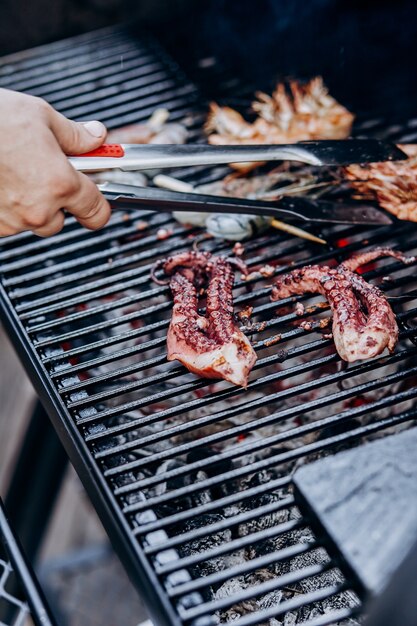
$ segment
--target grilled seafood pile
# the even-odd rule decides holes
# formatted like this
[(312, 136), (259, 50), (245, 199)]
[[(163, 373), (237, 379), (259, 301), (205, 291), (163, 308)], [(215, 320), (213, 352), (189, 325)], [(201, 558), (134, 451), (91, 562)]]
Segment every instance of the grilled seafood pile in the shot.
[[(210, 253), (190, 251), (178, 254), (156, 264), (152, 273), (154, 281), (161, 283), (155, 276), (155, 271), (161, 267), (170, 278), (169, 284), (174, 300), (173, 310), (167, 338), (168, 360), (178, 360), (190, 371), (202, 377), (226, 380), (240, 386), (247, 387), (248, 376), (257, 359), (255, 352), (246, 336), (241, 332), (234, 319), (232, 290), (234, 279), (232, 263), (238, 266), (241, 271), (246, 272), (246, 267), (239, 259), (228, 259), (224, 257), (213, 257)], [(198, 297), (206, 285), (206, 316), (198, 314)]]
[(182, 125), (178, 123), (168, 123), (169, 113), (166, 109), (156, 109), (148, 121), (144, 123), (138, 123), (115, 129), (109, 132), (107, 138), (108, 143), (148, 144), (182, 144), (186, 143), (188, 134), (186, 128)]
[[(211, 104), (205, 128), (209, 135), (208, 142), (215, 145), (246, 144), (277, 144), (318, 139), (343, 139), (349, 136), (354, 117), (349, 111), (335, 100), (328, 92), (321, 77), (316, 77), (304, 85), (296, 81), (290, 81), (288, 89), (284, 83), (279, 83), (271, 96), (261, 92), (256, 93), (257, 100), (251, 106), (258, 116), (253, 123), (247, 122), (240, 113), (228, 107), (221, 107), (215, 103)], [(236, 169), (247, 171), (256, 167), (256, 164), (233, 164)]]
[(336, 268), (314, 265), (306, 266), (279, 277), (272, 289), (271, 300), (275, 301), (295, 295), (307, 293), (319, 293), (327, 299), (333, 314), (332, 330), (337, 351), (341, 358), (348, 362), (367, 359), (377, 356), (386, 348), (392, 353), (398, 339), (398, 328), (394, 314), (384, 294), (375, 286), (369, 284), (355, 272), (360, 266), (383, 256), (391, 256), (405, 263), (414, 262), (414, 258), (405, 256), (401, 253), (388, 248), (377, 248), (368, 252), (361, 253), (342, 263)]
[[(265, 174), (255, 175), (248, 177), (237, 177), (233, 174), (216, 181), (197, 186), (194, 191), (208, 194), (258, 200), (277, 200), (283, 195), (305, 195), (311, 192), (313, 196), (321, 193), (317, 191), (332, 183), (332, 180), (324, 180), (322, 173), (320, 179), (316, 172), (309, 166), (292, 168), (287, 164), (282, 164)], [(331, 174), (326, 170), (327, 179)]]
[[(339, 181), (329, 169), (320, 168), (320, 173), (313, 172), (311, 167), (296, 167), (283, 163), (266, 174), (242, 177), (231, 174), (222, 179), (194, 187), (188, 183), (166, 175), (157, 175), (152, 181), (159, 187), (166, 188), (176, 191), (189, 192), (238, 198), (247, 198), (257, 200), (275, 200), (283, 196), (307, 195), (312, 198), (318, 198), (324, 194)], [(248, 238), (268, 228), (274, 220), (270, 217), (264, 216), (233, 213), (229, 214), (222, 213), (216, 214), (197, 211), (191, 212), (176, 211), (172, 213), (179, 223), (205, 227), (209, 235), (231, 241), (240, 241)], [(281, 229), (291, 233), (290, 227), (283, 225)], [(297, 236), (302, 235), (299, 230)]]
[(416, 146), (410, 145), (401, 145), (400, 148), (410, 157), (406, 160), (402, 161), (377, 163), (365, 165), (349, 165), (344, 170), (344, 174), (360, 199), (367, 199), (376, 200), (380, 206), (400, 219), (417, 222), (417, 155)]

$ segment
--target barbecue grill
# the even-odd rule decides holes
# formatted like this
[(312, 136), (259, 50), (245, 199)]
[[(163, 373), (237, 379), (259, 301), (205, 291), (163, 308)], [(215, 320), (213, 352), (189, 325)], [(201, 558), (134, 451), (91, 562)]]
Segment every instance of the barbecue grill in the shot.
[[(44, 241), (26, 233), (0, 241), (1, 317), (65, 448), (87, 490), (118, 553), (157, 624), (203, 626), (236, 619), (239, 626), (262, 624), (356, 624), (366, 593), (360, 582), (325, 535), (313, 531), (309, 514), (293, 495), (293, 472), (313, 459), (410, 427), (416, 418), (417, 333), (415, 300), (393, 303), (400, 326), (400, 341), (394, 353), (348, 367), (342, 364), (325, 332), (328, 307), (314, 299), (300, 298), (307, 305), (302, 319), (294, 313), (294, 302), (270, 303), (268, 282), (256, 271), (248, 281), (237, 279), (235, 290), (236, 309), (252, 306), (254, 326), (247, 328), (259, 357), (247, 390), (196, 378), (178, 364), (166, 362), (165, 339), (172, 305), (168, 289), (151, 283), (149, 273), (154, 262), (172, 252), (188, 249), (199, 230), (186, 230), (165, 213), (115, 211), (108, 226), (99, 232), (87, 232), (69, 217), (63, 232)], [(172, 119), (184, 120), (192, 140), (200, 141), (206, 103), (200, 92), (153, 38), (132, 38), (121, 28), (111, 28), (5, 57), (0, 65), (0, 85), (42, 96), (66, 116), (76, 119), (100, 118), (110, 128), (147, 119), (156, 107), (168, 107)], [(394, 246), (409, 254), (416, 253), (416, 226), (396, 221), (393, 226), (370, 229), (338, 226), (315, 231), (329, 241), (326, 246), (307, 243), (277, 232), (262, 234), (245, 244), (245, 258), (251, 270), (269, 262), (278, 276), (291, 266), (342, 260), (366, 246)], [(366, 279), (377, 282), (390, 296), (415, 290), (415, 263), (406, 267), (390, 258), (367, 269)], [(417, 138), (415, 119), (390, 127), (384, 119), (362, 119), (355, 126), (355, 134), (411, 141)], [(228, 168), (196, 168), (174, 174), (194, 184), (218, 180)], [(230, 91), (244, 99), (248, 87), (231, 82), (219, 69), (218, 93), (224, 96)], [(201, 245), (214, 252), (231, 251), (228, 243), (211, 240)], [(310, 332), (299, 327), (300, 319), (312, 322)], [(161, 227), (170, 234), (167, 239), (158, 239)]]

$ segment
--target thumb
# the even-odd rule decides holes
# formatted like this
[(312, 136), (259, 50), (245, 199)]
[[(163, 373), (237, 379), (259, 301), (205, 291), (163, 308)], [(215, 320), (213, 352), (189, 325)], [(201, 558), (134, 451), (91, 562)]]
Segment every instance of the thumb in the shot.
[(105, 140), (107, 133), (106, 127), (100, 121), (75, 122), (66, 118), (65, 116), (52, 109), (51, 112), (50, 127), (64, 153), (68, 155), (75, 155), (90, 151), (95, 149), (102, 145)]

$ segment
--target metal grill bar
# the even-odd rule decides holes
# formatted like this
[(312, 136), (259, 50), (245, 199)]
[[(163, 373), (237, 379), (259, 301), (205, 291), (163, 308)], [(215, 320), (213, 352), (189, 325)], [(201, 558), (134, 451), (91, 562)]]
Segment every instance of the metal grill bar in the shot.
[[(18, 276), (4, 280), (5, 287), (11, 287), (26, 282), (34, 281), (50, 275), (73, 269), (77, 267), (77, 260), (81, 267), (85, 265), (90, 265), (95, 262), (99, 262), (105, 258), (107, 259), (113, 255), (119, 255), (148, 245), (152, 243), (152, 238), (148, 237), (140, 241), (134, 241), (130, 243), (93, 253), (87, 255), (80, 260), (76, 259), (68, 260), (61, 265), (56, 265), (38, 270), (30, 271), (26, 274), (24, 278)], [(148, 251), (142, 255), (132, 255), (133, 258), (129, 258), (130, 263), (151, 257), (151, 252)], [(109, 265), (108, 260), (105, 264), (96, 266), (98, 273), (102, 270), (109, 270)], [(88, 277), (94, 268), (90, 268), (85, 271), (82, 277)], [(75, 273), (65, 277), (75, 279)], [(180, 241), (178, 246), (184, 247), (184, 243)], [(179, 229), (174, 234), (180, 234)], [(126, 258), (125, 262), (129, 261)]]
[(259, 507), (256, 511), (252, 510), (236, 515), (231, 519), (226, 519), (210, 524), (207, 528), (193, 529), (193, 530), (171, 538), (158, 545), (156, 550), (148, 549), (148, 554), (155, 553), (175, 547), (188, 542), (226, 529), (232, 526), (235, 526), (265, 515), (289, 508), (295, 504), (293, 496), (288, 496), (280, 501)]
[[(250, 626), (257, 623), (256, 617), (264, 621), (276, 616), (280, 615), (309, 604), (318, 602), (342, 592), (348, 587), (341, 584), (306, 594), (301, 595), (298, 599), (289, 600), (283, 603), (277, 608), (266, 609), (259, 612), (257, 616), (251, 615), (247, 615), (239, 620), (241, 626)], [(313, 576), (319, 573), (312, 568), (303, 570), (306, 578), (311, 571), (310, 576)], [(193, 619), (197, 611), (190, 610), (183, 617), (186, 619)], [(290, 574), (284, 584), (292, 584), (290, 580)], [(326, 571), (324, 567), (321, 571)], [(284, 583), (284, 576), (282, 578)]]
[[(9, 288), (57, 273), (66, 272), (76, 267), (75, 260), (68, 260), (63, 263), (30, 272), (22, 276), (16, 276), (5, 280), (4, 284)], [(126, 243), (116, 250), (105, 249), (87, 256), (80, 260), (80, 268), (92, 262), (107, 258), (113, 254), (121, 254), (130, 250)], [(334, 248), (313, 256), (311, 260), (312, 264), (325, 262), (335, 256)], [(370, 237), (370, 244), (376, 245), (385, 239), (391, 230), (385, 228), (383, 233), (381, 228), (376, 236)], [(156, 252), (154, 248), (148, 252), (150, 258), (162, 256), (169, 253), (170, 246), (160, 246)], [(277, 259), (276, 251), (273, 256), (264, 253), (261, 258), (255, 258), (250, 260), (249, 264), (265, 263), (267, 259)], [(185, 247), (186, 243), (181, 237), (182, 231), (177, 228), (169, 239), (174, 239), (177, 235), (178, 243)], [(354, 252), (362, 248), (362, 242), (357, 242), (346, 247), (346, 252)], [(75, 276), (84, 279), (91, 275), (91, 269), (83, 271), (79, 270)], [(283, 250), (278, 257), (297, 252), (297, 248), (293, 245), (293, 250)], [(133, 263), (142, 260), (135, 255), (131, 255), (125, 262)], [(109, 270), (109, 266), (105, 264), (96, 266), (97, 272)], [(278, 237), (270, 237), (268, 239), (268, 244), (272, 246), (277, 243)], [(74, 273), (65, 276), (65, 283), (74, 280)], [(399, 237), (405, 232), (406, 227), (402, 226), (396, 231)], [(149, 238), (149, 240), (141, 241), (142, 245), (150, 245), (156, 243)], [(263, 238), (256, 244), (260, 247), (266, 244), (266, 240)], [(289, 267), (282, 267), (276, 274), (287, 272)], [(46, 281), (42, 286), (42, 290), (48, 289), (51, 285)], [(300, 267), (306, 262), (300, 261), (290, 267)], [(29, 295), (32, 291), (20, 292), (20, 297)], [(298, 243), (298, 250), (302, 250), (302, 246)], [(339, 237), (343, 238), (344, 234), (342, 232)], [(117, 268), (122, 265), (120, 260)], [(215, 246), (217, 251), (219, 246)]]
[[(49, 356), (44, 360), (45, 363), (64, 359), (66, 359), (71, 356), (78, 356), (83, 353), (97, 349), (109, 345), (109, 341), (116, 343), (124, 340), (130, 337), (131, 338), (138, 336), (144, 331), (141, 330), (135, 330), (125, 334), (121, 333), (117, 339), (113, 337), (109, 340), (109, 338), (104, 339), (100, 342), (96, 342), (83, 346), (83, 348), (76, 348), (65, 352), (65, 354)], [(149, 272), (150, 266), (145, 266), (145, 272), (143, 267), (139, 271), (146, 274)], [(54, 342), (47, 339), (42, 343), (37, 345), (49, 345)], [(61, 336), (60, 341), (66, 340), (69, 337), (62, 339)], [(327, 258), (331, 257), (330, 253)], [(313, 262), (317, 262), (316, 258)], [(264, 295), (262, 291), (260, 295)]]
[(339, 623), (358, 614), (359, 610), (357, 609), (342, 609), (331, 612), (331, 614), (325, 614), (319, 617), (304, 622), (303, 626), (330, 626), (328, 625)]
[[(300, 544), (286, 548), (282, 550), (251, 560), (244, 564), (229, 568), (221, 572), (217, 572), (210, 576), (194, 580), (174, 588), (168, 592), (171, 597), (177, 597), (199, 589), (204, 586), (223, 582), (235, 576), (242, 575), (264, 567), (287, 560), (304, 553), (311, 552), (319, 546), (312, 544)], [(273, 590), (275, 589), (279, 579), (274, 580)], [(263, 593), (263, 585), (259, 585), (259, 593)], [(271, 588), (265, 587), (269, 590)]]
[[(358, 408), (331, 416), (306, 425), (291, 429), (290, 433), (283, 433), (265, 438), (259, 443), (252, 442), (235, 447), (233, 451), (216, 455), (204, 461), (198, 461), (191, 463), (185, 468), (181, 468), (139, 481), (132, 485), (120, 487), (116, 492), (118, 494), (125, 493), (133, 489), (147, 487), (190, 472), (219, 462), (225, 459), (233, 459), (250, 452), (255, 452), (269, 446), (284, 442), (315, 431), (330, 425), (334, 425), (339, 422), (350, 420), (354, 416), (364, 415), (370, 410), (367, 405)], [(323, 399), (315, 405), (314, 402), (301, 405), (294, 410), (288, 409), (287, 411), (273, 414), (267, 418), (255, 420), (256, 424), (249, 423), (244, 426), (227, 429), (218, 434), (203, 438), (198, 442), (198, 446), (190, 444), (189, 450), (186, 444), (170, 451), (162, 458), (171, 458), (182, 453), (191, 451), (195, 447), (201, 448), (212, 443), (231, 438), (238, 433), (243, 434), (261, 428), (264, 424), (274, 423), (287, 419), (291, 416), (304, 412), (313, 407), (317, 409), (328, 403)], [(376, 381), (360, 388), (355, 386), (348, 392), (343, 392), (343, 397), (339, 395), (340, 400), (358, 395), (366, 389), (366, 394), (385, 385), (388, 381), (393, 382), (401, 377), (392, 377)], [(387, 405), (388, 399), (384, 399), (372, 404), (369, 408), (373, 409), (385, 407), (397, 400), (397, 396), (391, 396)], [(147, 464), (147, 459), (138, 460), (136, 467)], [(406, 376), (414, 374), (414, 370), (405, 373)], [(152, 458), (152, 462), (160, 459)]]
[[(34, 287), (15, 290), (10, 291), (12, 299), (24, 298), (33, 293), (37, 293)], [(320, 263), (326, 261), (334, 256), (335, 252), (329, 251), (319, 255), (315, 255), (312, 261), (315, 263)], [(111, 282), (111, 277), (87, 284), (90, 289), (100, 289), (105, 281)], [(288, 254), (295, 254), (302, 250), (302, 245), (300, 244), (289, 249), (281, 251), (280, 255), (284, 256)], [(50, 299), (36, 299), (33, 303), (31, 302), (26, 305), (31, 307), (50, 302)], [(80, 293), (81, 289), (79, 286), (72, 289), (67, 289), (65, 295), (73, 296)], [(119, 274), (120, 279), (128, 278), (136, 275), (134, 270), (131, 270), (131, 273)], [(39, 286), (39, 290), (42, 291), (49, 289), (51, 286), (46, 280), (45, 283)], [(347, 246), (347, 251), (354, 251), (360, 248), (360, 244)], [(341, 237), (349, 236), (352, 231), (348, 231), (341, 234)], [(24, 254), (29, 254), (32, 250), (26, 249)], [(371, 243), (378, 243), (378, 241), (373, 238)], [(83, 279), (87, 278), (83, 274)], [(247, 282), (251, 284), (252, 280)], [(92, 294), (92, 300), (95, 294)], [(73, 252), (70, 248), (69, 252)], [(56, 286), (54, 283), (52, 287)], [(389, 232), (388, 230), (385, 235)], [(64, 300), (63, 307), (65, 302)]]
[[(62, 245), (63, 241), (59, 239), (60, 247), (47, 250), (35, 255), (31, 253), (33, 248), (28, 250), (24, 247), (22, 251), (23, 258), (18, 261), (2, 264), (2, 272), (5, 273), (13, 272), (24, 269), (49, 260), (55, 259), (59, 256), (72, 255), (76, 252), (85, 248), (85, 240), (78, 241), (66, 246)], [(111, 242), (132, 234), (132, 223), (125, 227), (126, 219), (123, 226), (119, 228), (113, 228), (92, 238), (88, 238), (90, 247)], [(158, 227), (171, 223), (171, 221), (165, 217), (155, 220)], [(37, 316), (43, 310), (36, 306), (37, 312)], [(112, 220), (111, 226), (117, 226), (116, 220)], [(30, 318), (30, 313), (25, 316), (22, 315), (22, 319)], [(144, 232), (149, 229), (150, 225), (143, 228)], [(128, 219), (129, 223), (134, 220), (133, 216)], [(72, 239), (76, 234), (68, 233)], [(42, 240), (38, 243), (44, 244), (46, 240)], [(32, 302), (29, 305), (34, 306)], [(153, 214), (145, 214), (145, 216)], [(57, 307), (62, 307), (62, 304)]]
[[(285, 477), (272, 480), (266, 485), (258, 485), (254, 488), (248, 488), (243, 491), (229, 495), (204, 504), (199, 507), (198, 511), (194, 510), (178, 511), (174, 515), (165, 517), (156, 521), (151, 522), (144, 524), (147, 533), (151, 533), (157, 530), (168, 527), (174, 524), (188, 520), (200, 514), (202, 515), (246, 500), (254, 496), (259, 496), (266, 492), (287, 487), (291, 484), (291, 477)], [(145, 552), (150, 554), (152, 551), (152, 547), (144, 547)]]
[[(142, 370), (160, 364), (166, 364), (166, 352), (161, 357), (158, 357), (122, 368), (90, 378), (83, 382), (72, 384), (65, 384), (65, 388), (60, 390), (61, 393), (68, 393), (81, 390), (90, 385), (102, 381), (110, 380), (114, 377), (118, 378), (130, 373)], [(267, 382), (275, 380), (274, 375), (269, 375), (258, 379), (251, 383), (251, 390)], [(188, 371), (182, 366), (177, 368), (171, 368), (166, 374), (160, 374), (171, 377), (182, 375)], [(113, 434), (123, 432), (124, 425), (118, 425), (106, 430), (106, 434)], [(285, 358), (296, 353), (300, 354), (307, 352), (306, 347), (289, 351), (285, 354)], [(135, 426), (140, 426), (143, 422), (132, 420), (129, 426), (129, 430), (133, 430)], [(278, 352), (274, 361), (277, 363), (284, 360), (284, 356)], [(261, 359), (258, 363), (258, 369), (262, 364), (271, 363), (271, 359)], [(226, 392), (221, 392), (222, 394), (227, 393), (238, 394), (240, 390), (230, 390)], [(318, 341), (316, 347), (323, 347), (323, 341)], [(54, 378), (63, 376), (62, 372), (57, 372)], [(133, 388), (129, 386), (130, 391)]]
[(10, 74), (32, 68), (38, 65), (43, 65), (49, 68), (51, 64), (63, 58), (73, 58), (75, 48), (80, 54), (96, 52), (98, 47), (98, 42), (102, 42), (107, 46), (111, 42), (115, 42), (125, 38), (126, 34), (123, 27), (113, 27), (107, 27), (56, 42), (53, 45), (47, 44), (3, 56), (1, 59), (0, 76), (6, 76)]
[[(291, 573), (259, 585), (237, 595), (236, 599), (226, 598), (220, 601), (214, 601), (183, 612), (182, 616), (184, 620), (191, 620), (205, 613), (227, 608), (235, 603), (242, 602), (255, 596), (267, 593), (288, 585), (296, 583), (306, 578), (318, 575), (326, 571), (331, 566), (330, 565), (318, 565), (303, 569), (296, 573)], [(300, 598), (281, 603), (278, 607), (260, 612), (259, 618), (264, 619), (285, 613), (293, 609), (310, 603), (319, 601), (346, 589), (346, 585), (341, 585), (330, 587), (304, 595)], [(248, 616), (240, 618), (246, 625)]]
[[(76, 421), (80, 425), (84, 425), (103, 418), (107, 418), (151, 404), (156, 401), (166, 398), (171, 397), (173, 391), (168, 391), (158, 394), (154, 394), (136, 401), (127, 402), (120, 405), (113, 409), (106, 409), (101, 411), (96, 416), (86, 415), (80, 410), (80, 418)], [(150, 418), (143, 418), (138, 424), (143, 425), (147, 423), (155, 423), (158, 419), (170, 417), (183, 413), (193, 406), (194, 409), (200, 400), (194, 400), (162, 411)], [(188, 391), (191, 389), (198, 389), (207, 385), (208, 383), (204, 381), (196, 381), (184, 385), (176, 390), (178, 391)], [(258, 360), (255, 369), (260, 367), (268, 362), (279, 362), (283, 360), (282, 355), (278, 353), (275, 357), (270, 357), (268, 361)], [(117, 448), (115, 448), (103, 456), (116, 453), (121, 450)], [(161, 340), (152, 342), (152, 348), (161, 344)], [(135, 447), (135, 443), (126, 444), (125, 450), (130, 448)], [(242, 392), (238, 390), (231, 390), (230, 394), (235, 395)], [(277, 374), (275, 380), (282, 378), (284, 374)], [(196, 422), (195, 426), (203, 425), (205, 423)], [(303, 369), (309, 371), (307, 366)]]
[[(182, 558), (174, 563), (169, 563), (162, 566), (157, 566), (156, 569), (159, 575), (165, 575), (178, 569), (179, 567), (186, 568), (225, 554), (250, 546), (266, 539), (276, 537), (285, 533), (300, 528), (307, 523), (299, 520), (298, 520), (282, 524), (275, 527), (264, 530), (233, 540), (227, 544), (218, 546), (214, 549), (187, 557)], [(152, 552), (145, 550), (148, 554)], [(154, 548), (155, 552), (159, 551)]]
[[(77, 425), (84, 425), (96, 421), (98, 417), (103, 418), (113, 417), (135, 409), (150, 405), (154, 402), (176, 396), (178, 392), (194, 390), (203, 388), (209, 384), (203, 380), (188, 383), (176, 388), (175, 394), (172, 389), (146, 397), (137, 401), (127, 402), (118, 406), (113, 409), (108, 409), (100, 411), (100, 415), (93, 416), (83, 410), (79, 412), (80, 417), (77, 421)], [(163, 411), (164, 417), (178, 415), (188, 408), (190, 403), (181, 405), (181, 410), (178, 406)], [(143, 418), (142, 425), (146, 423), (155, 423), (158, 419), (154, 416), (148, 419), (148, 422), (143, 421), (147, 418)], [(283, 360), (282, 355), (278, 354), (276, 357), (272, 357), (269, 361), (279, 362)], [(162, 345), (166, 341), (156, 340), (152, 343), (152, 347)], [(259, 359), (254, 369), (259, 368), (266, 363)], [(213, 402), (216, 398), (210, 398), (210, 400), (206, 399), (205, 405)], [(116, 447), (112, 449), (111, 454), (121, 451)], [(239, 391), (232, 390), (230, 395), (235, 395)], [(132, 443), (128, 448), (136, 446)], [(96, 458), (100, 458), (99, 454)]]
[[(414, 419), (417, 415), (417, 410), (408, 411), (391, 418), (385, 418), (378, 423), (360, 427), (352, 430), (345, 434), (327, 438), (315, 443), (302, 446), (290, 452), (273, 455), (266, 460), (255, 463), (248, 470), (248, 466), (221, 475), (224, 480), (241, 478), (248, 475), (255, 471), (269, 469), (280, 463), (283, 464), (296, 459), (306, 457), (313, 453), (326, 450), (342, 443), (348, 442), (400, 423)], [(165, 503), (173, 498), (177, 499), (209, 488), (219, 484), (220, 480), (216, 477), (209, 479), (203, 480), (193, 485), (174, 490), (168, 494), (148, 498), (145, 503), (141, 503), (125, 506), (122, 512), (130, 514)], [(403, 400), (408, 397), (408, 393), (404, 392)], [(414, 393), (410, 392), (411, 397), (414, 397)], [(142, 532), (135, 528), (136, 533)]]
[[(36, 333), (40, 332), (64, 325), (86, 318), (90, 318), (107, 311), (111, 311), (115, 309), (121, 308), (127, 304), (131, 304), (156, 295), (167, 293), (167, 289), (160, 288), (144, 294), (140, 294), (119, 299), (114, 302), (94, 306), (87, 310), (65, 315), (61, 318), (52, 320), (38, 324), (32, 324), (30, 328), (31, 332)], [(259, 296), (265, 295), (265, 288), (249, 295), (240, 296), (236, 298), (236, 304), (246, 303), (248, 301), (256, 301)], [(290, 298), (286, 298), (274, 303), (270, 303), (262, 308), (255, 308), (256, 313), (266, 310), (267, 311), (275, 309), (281, 305), (292, 302)], [(401, 269), (403, 267), (399, 262), (388, 266), (373, 275), (378, 277), (383, 271), (391, 273)], [(164, 310), (166, 303), (147, 308), (153, 312)], [(145, 309), (137, 314), (145, 315)], [(247, 265), (251, 267), (255, 264), (251, 262)], [(240, 281), (239, 286), (243, 286), (244, 282)], [(112, 254), (112, 248), (109, 248), (109, 254)], [(145, 240), (143, 240), (141, 245), (146, 245)], [(138, 242), (136, 247), (141, 247)]]
[[(263, 398), (257, 399), (252, 402), (212, 415), (209, 422), (204, 418), (195, 419), (192, 423), (169, 428), (163, 432), (141, 439), (141, 446), (149, 443), (172, 437), (182, 432), (195, 429), (209, 423), (215, 423), (251, 410), (257, 406), (267, 405), (277, 398), (277, 394), (271, 394)], [(224, 438), (231, 438), (238, 434), (244, 434), (253, 430), (253, 424), (244, 424), (209, 436), (193, 444), (192, 442), (185, 444), (186, 448), (180, 446), (173, 450), (156, 454), (153, 460), (159, 461), (192, 449), (220, 441)], [(275, 422), (279, 419), (284, 420), (297, 413), (305, 411), (312, 407), (316, 401), (309, 402), (263, 418), (256, 418), (256, 427), (259, 428)], [(347, 379), (357, 373), (359, 369), (342, 371), (335, 375), (330, 375), (317, 381), (306, 383), (297, 387), (296, 394), (300, 394), (311, 386), (312, 389), (323, 387), (328, 383)], [(364, 391), (368, 392), (394, 380), (397, 375), (393, 375), (392, 379), (387, 376), (385, 381), (374, 381), (374, 387), (367, 387), (368, 383), (361, 386), (354, 387), (353, 395), (359, 394)], [(112, 435), (116, 432), (125, 432), (133, 426), (129, 424), (126, 428), (115, 430), (111, 428), (104, 433), (94, 433), (88, 436), (87, 440), (95, 440)], [(322, 399), (321, 402), (331, 404), (335, 398), (342, 400), (350, 396), (353, 390), (346, 390), (343, 396), (338, 393), (332, 395), (332, 399)], [(287, 376), (288, 369), (270, 378), (275, 381), (292, 376), (290, 371)], [(294, 395), (294, 389), (289, 389), (278, 394), (280, 399)], [(112, 448), (102, 453), (97, 453), (98, 458), (115, 453)], [(391, 363), (401, 360), (405, 353), (391, 357)], [(136, 469), (146, 464), (146, 460), (134, 462)], [(382, 361), (373, 367), (385, 366), (387, 361)], [(147, 422), (136, 421), (134, 428)], [(315, 367), (316, 363), (311, 363), (311, 370)], [(335, 361), (334, 356), (326, 362)], [(409, 355), (415, 354), (414, 349)], [(367, 371), (375, 369), (371, 367)], [(200, 467), (196, 465), (192, 469)], [(120, 491), (126, 490), (126, 486)]]
[[(120, 45), (111, 47), (98, 55), (98, 59), (84, 65), (80, 72), (79, 59), (74, 59), (71, 65), (66, 67), (65, 75), (69, 78), (62, 79), (62, 71), (60, 70), (46, 74), (43, 67), (37, 71), (31, 71), (28, 76), (18, 77), (17, 81), (12, 78), (9, 84), (13, 85), (13, 88), (22, 91), (31, 92), (35, 95), (40, 96), (48, 95), (48, 99), (54, 96), (52, 95), (69, 87), (73, 88), (88, 81), (94, 81), (108, 77), (109, 68), (114, 67), (114, 54), (126, 59), (127, 70), (137, 66), (137, 55), (138, 51), (134, 45), (127, 46), (124, 42)], [(147, 55), (144, 62), (147, 63), (151, 61), (152, 55)], [(7, 80), (1, 82), (6, 86), (9, 86)], [(152, 70), (159, 69), (160, 66), (155, 65)], [(133, 63), (128, 63), (131, 58)]]
[[(95, 90), (94, 99), (97, 103), (97, 109), (91, 102), (91, 94), (88, 90), (88, 86), (84, 85), (78, 90), (77, 98), (71, 98), (73, 115), (86, 115), (89, 110), (95, 113), (100, 109), (106, 109), (107, 105), (118, 104), (132, 98), (132, 93), (121, 93), (128, 85), (130, 91), (135, 89), (135, 96), (141, 93), (145, 96), (149, 95), (149, 86), (154, 85), (155, 93), (173, 88), (173, 79), (167, 80), (164, 66), (159, 63), (154, 63), (152, 55), (143, 56), (140, 63), (126, 63), (126, 56), (122, 55), (120, 61), (119, 73), (115, 69), (111, 76), (106, 75), (101, 83), (102, 87)], [(63, 90), (58, 94), (57, 99), (49, 100), (56, 107), (65, 106), (70, 90)], [(135, 54), (133, 53), (129, 55), (135, 60)], [(119, 100), (118, 93), (121, 96)]]

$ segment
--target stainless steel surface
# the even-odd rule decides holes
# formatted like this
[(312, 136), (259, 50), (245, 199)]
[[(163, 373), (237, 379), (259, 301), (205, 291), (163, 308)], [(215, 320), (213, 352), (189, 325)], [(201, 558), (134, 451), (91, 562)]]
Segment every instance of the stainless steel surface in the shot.
[(178, 192), (156, 188), (146, 188), (127, 185), (105, 183), (98, 186), (113, 206), (127, 210), (142, 207), (159, 211), (179, 211), (232, 214), (230, 213), (267, 216), (292, 222), (296, 221), (327, 223), (380, 225), (393, 223), (391, 218), (385, 213), (372, 206), (359, 203), (352, 203), (348, 204), (314, 200), (300, 197), (283, 197), (274, 201), (264, 201), (191, 193)]
[(373, 139), (354, 139), (350, 140), (318, 141), (300, 142), (296, 144), (219, 146), (205, 145), (140, 145), (122, 144), (125, 151), (125, 157), (71, 157), (70, 162), (79, 171), (100, 171), (108, 169), (139, 170), (235, 163), (256, 162), (294, 161), (316, 166), (329, 165), (333, 166), (354, 163), (373, 162), (405, 159), (406, 155), (393, 144)]

